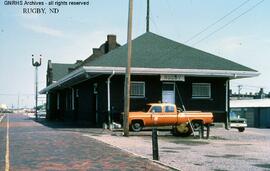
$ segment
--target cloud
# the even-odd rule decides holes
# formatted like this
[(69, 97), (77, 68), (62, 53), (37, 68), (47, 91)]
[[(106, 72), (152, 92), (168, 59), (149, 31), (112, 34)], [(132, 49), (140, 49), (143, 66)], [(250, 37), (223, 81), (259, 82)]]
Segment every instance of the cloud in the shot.
[(62, 31), (60, 30), (59, 30), (45, 26), (37, 25), (23, 25), (25, 28), (35, 32), (38, 33), (44, 34), (55, 37), (62, 37), (64, 35)]

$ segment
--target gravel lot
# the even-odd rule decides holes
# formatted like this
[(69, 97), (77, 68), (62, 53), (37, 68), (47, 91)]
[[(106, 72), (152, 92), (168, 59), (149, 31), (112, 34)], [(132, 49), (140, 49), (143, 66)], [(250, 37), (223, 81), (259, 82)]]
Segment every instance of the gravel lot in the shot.
[[(159, 131), (159, 142), (160, 162), (183, 171), (196, 170), (213, 170), (217, 171), (224, 170), (270, 170), (270, 129), (261, 129), (247, 128), (245, 132), (239, 133), (236, 129), (226, 130), (223, 128), (211, 128), (210, 139), (197, 139), (193, 137), (183, 138), (172, 136), (169, 131)], [(123, 137), (121, 132), (112, 132), (108, 134), (100, 134), (86, 133), (85, 136), (89, 136), (106, 143), (130, 152), (147, 158), (152, 159), (152, 150), (151, 131), (143, 131), (139, 133), (130, 132), (130, 137)]]

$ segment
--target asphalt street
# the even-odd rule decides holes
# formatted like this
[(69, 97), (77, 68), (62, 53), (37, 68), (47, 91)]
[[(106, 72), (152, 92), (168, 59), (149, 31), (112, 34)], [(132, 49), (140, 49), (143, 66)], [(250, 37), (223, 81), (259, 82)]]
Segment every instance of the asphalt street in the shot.
[(9, 166), (9, 170), (19, 171), (24, 170), (24, 171), (31, 170), (95, 170), (140, 170), (170, 170), (168, 168), (155, 163), (151, 160), (139, 157), (118, 149), (89, 137), (83, 136), (81, 128), (78, 132), (74, 131), (70, 131), (67, 129), (61, 129), (54, 127), (58, 124), (53, 124), (51, 125), (45, 122), (35, 122), (35, 120), (21, 114), (10, 114), (4, 118), (0, 124), (0, 170), (6, 170)]

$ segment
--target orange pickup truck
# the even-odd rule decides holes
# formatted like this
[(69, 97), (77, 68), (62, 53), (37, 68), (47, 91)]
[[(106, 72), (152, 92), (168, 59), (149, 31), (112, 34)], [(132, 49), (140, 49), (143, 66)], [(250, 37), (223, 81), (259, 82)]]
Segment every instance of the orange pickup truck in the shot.
[(183, 111), (177, 110), (176, 105), (167, 103), (151, 103), (147, 104), (147, 108), (145, 112), (141, 111), (137, 112), (129, 112), (129, 119), (128, 117), (129, 122), (130, 130), (138, 132), (142, 130), (143, 127), (154, 126), (167, 126), (172, 125), (172, 134), (182, 136), (187, 136), (191, 134), (196, 127), (203, 126), (208, 126), (213, 123), (213, 115), (211, 112), (191, 111)]

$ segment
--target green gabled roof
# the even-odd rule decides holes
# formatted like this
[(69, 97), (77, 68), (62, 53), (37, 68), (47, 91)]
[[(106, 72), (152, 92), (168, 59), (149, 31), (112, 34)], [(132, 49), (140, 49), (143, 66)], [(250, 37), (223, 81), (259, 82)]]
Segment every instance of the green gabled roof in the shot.
[[(148, 32), (140, 36), (132, 41), (132, 67), (145, 68), (163, 68), (186, 69), (196, 69), (219, 70), (244, 71), (256, 71), (252, 69), (231, 61), (217, 56), (182, 44), (168, 39), (155, 34), (150, 32)], [(85, 66), (93, 66), (116, 67), (125, 67), (127, 62), (127, 44), (126, 44), (90, 62), (85, 64)]]
[(76, 65), (72, 64), (66, 64), (56, 63), (52, 63), (52, 69), (53, 77), (53, 81), (57, 81), (65, 76), (69, 73), (69, 68), (72, 68)]

